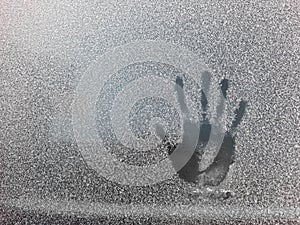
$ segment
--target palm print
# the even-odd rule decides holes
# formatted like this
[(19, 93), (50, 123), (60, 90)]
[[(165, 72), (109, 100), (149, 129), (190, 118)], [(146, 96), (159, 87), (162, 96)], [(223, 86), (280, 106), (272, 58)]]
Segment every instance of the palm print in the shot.
[[(208, 113), (209, 103), (203, 89), (201, 92), (201, 113), (202, 117), (198, 124), (200, 127), (198, 142), (197, 146), (192, 156), (182, 169), (177, 172), (180, 178), (189, 183), (197, 184), (197, 186), (202, 188), (202, 189), (195, 189), (194, 192), (203, 193), (203, 186), (204, 187), (214, 187), (220, 185), (225, 178), (229, 170), (230, 166), (234, 161), (235, 153), (235, 149), (236, 131), (245, 113), (247, 104), (244, 100), (240, 101), (239, 106), (235, 111), (235, 117), (229, 129), (225, 133), (221, 146), (216, 156), (211, 164), (206, 169), (202, 170), (198, 167), (203, 155), (203, 151), (209, 140), (212, 126), (207, 115)], [(185, 101), (184, 90), (184, 83), (182, 77), (177, 77), (175, 87), (177, 94), (177, 98), (179, 102), (181, 110), (184, 116), (185, 117), (189, 117), (189, 112)], [(229, 87), (229, 80), (223, 79), (220, 83), (220, 90), (225, 100), (227, 97), (227, 91)], [(179, 143), (170, 142), (165, 135), (164, 141), (167, 145), (168, 153), (171, 154)], [(230, 192), (225, 192), (219, 191), (219, 193), (209, 193), (212, 195), (221, 195), (224, 199), (230, 196)], [(202, 81), (208, 88), (210, 82), (209, 78), (204, 76)], [(208, 190), (212, 190), (209, 188), (205, 189)]]

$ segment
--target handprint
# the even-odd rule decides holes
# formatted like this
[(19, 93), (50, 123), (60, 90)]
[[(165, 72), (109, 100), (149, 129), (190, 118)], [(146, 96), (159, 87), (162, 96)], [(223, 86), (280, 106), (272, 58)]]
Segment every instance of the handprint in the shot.
[[(192, 121), (190, 118), (190, 114), (185, 100), (183, 79), (177, 76), (175, 88), (177, 93), (177, 98), (184, 118), (183, 127), (184, 125), (183, 134), (184, 138), (180, 144), (184, 146), (188, 144), (183, 143), (189, 140), (188, 136), (196, 129), (200, 129), (197, 146), (192, 156), (182, 169), (177, 172), (180, 178), (187, 182), (197, 184), (199, 188), (192, 191), (195, 193), (205, 193), (215, 197), (227, 198), (231, 195), (229, 192), (217, 190), (215, 191), (210, 188), (204, 188), (209, 186), (211, 187), (218, 186), (225, 178), (229, 170), (230, 165), (234, 162), (235, 148), (236, 130), (242, 119), (245, 113), (247, 102), (243, 100), (239, 102), (239, 107), (235, 111), (235, 117), (231, 125), (229, 130), (226, 131), (222, 144), (216, 156), (208, 167), (203, 169), (199, 168), (199, 164), (203, 159), (204, 149), (209, 140), (212, 126), (208, 117), (208, 111), (209, 103), (203, 89), (201, 92), (201, 113), (202, 117), (200, 121)], [(227, 79), (223, 79), (220, 83), (220, 89), (225, 101), (227, 97), (227, 90), (229, 86), (229, 82)], [(168, 153), (171, 154), (179, 143), (173, 143), (164, 138), (168, 148)], [(209, 88), (210, 81), (209, 76), (202, 76), (204, 86)], [(220, 101), (219, 105), (217, 108), (217, 114), (221, 114), (223, 110), (223, 106), (224, 102)], [(175, 165), (178, 162), (174, 162)]]

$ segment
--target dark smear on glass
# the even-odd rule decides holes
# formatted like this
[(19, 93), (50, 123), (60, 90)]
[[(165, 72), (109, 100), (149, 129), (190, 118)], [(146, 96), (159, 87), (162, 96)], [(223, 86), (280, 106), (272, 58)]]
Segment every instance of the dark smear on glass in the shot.
[[(247, 102), (243, 100), (239, 103), (239, 107), (235, 111), (235, 117), (229, 130), (225, 134), (224, 138), (219, 151), (212, 164), (204, 171), (199, 171), (199, 163), (205, 147), (208, 143), (211, 131), (211, 125), (207, 116), (208, 107), (209, 103), (205, 94), (209, 91), (210, 85), (210, 78), (209, 74), (202, 74), (202, 84), (206, 89), (205, 91), (201, 91), (201, 110), (202, 119), (200, 122), (200, 132), (197, 147), (194, 153), (190, 159), (182, 169), (177, 172), (180, 178), (189, 183), (199, 184), (201, 186), (218, 186), (225, 178), (229, 170), (230, 166), (234, 161), (235, 153), (235, 148), (236, 130), (244, 115), (246, 110)], [(227, 91), (229, 87), (229, 79), (223, 79), (220, 83), (220, 89), (226, 101)], [(176, 144), (169, 142), (167, 142), (168, 153), (170, 154), (176, 149)], [(176, 84), (183, 88), (184, 87), (182, 78), (178, 77), (176, 79)], [(230, 192), (226, 193), (223, 197), (226, 198), (230, 197)], [(184, 101), (186, 99), (177, 99), (180, 101)]]
[(221, 88), (222, 93), (225, 99), (226, 97), (227, 99), (227, 91), (229, 87), (229, 80), (225, 78), (220, 82)]

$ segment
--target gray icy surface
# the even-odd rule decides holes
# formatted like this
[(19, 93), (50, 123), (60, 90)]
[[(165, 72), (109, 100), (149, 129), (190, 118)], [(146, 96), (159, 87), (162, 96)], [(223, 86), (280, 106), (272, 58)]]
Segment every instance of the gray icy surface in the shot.
[[(61, 199), (82, 202), (130, 203), (143, 204), (172, 204), (199, 205), (208, 204), (216, 207), (229, 206), (243, 208), (272, 207), (292, 210), (294, 216), (299, 213), (300, 191), (299, 173), (300, 129), (300, 6), (298, 1), (178, 1), (37, 1), (5, 1), (0, 2), (0, 76), (0, 202), (4, 204), (23, 204), (13, 199), (22, 196), (35, 202), (37, 198), (57, 201)], [(228, 94), (228, 124), (233, 118), (233, 111), (241, 99), (247, 100), (249, 105), (247, 113), (237, 133), (236, 158), (229, 175), (221, 187), (235, 191), (236, 196), (226, 201), (208, 201), (191, 198), (185, 195), (186, 185), (175, 178), (149, 188), (135, 188), (121, 187), (103, 179), (87, 166), (77, 149), (72, 132), (71, 117), (71, 106), (75, 89), (82, 75), (92, 60), (114, 47), (135, 41), (148, 39), (168, 41), (187, 48), (196, 53), (214, 72), (217, 82), (225, 76), (232, 81)], [(288, 212), (281, 217), (293, 217)], [(132, 208), (133, 212), (139, 208)]]

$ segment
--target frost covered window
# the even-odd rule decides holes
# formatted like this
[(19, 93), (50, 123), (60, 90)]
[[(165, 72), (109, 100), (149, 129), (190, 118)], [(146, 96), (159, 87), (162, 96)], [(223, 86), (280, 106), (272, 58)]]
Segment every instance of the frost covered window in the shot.
[(299, 56), (300, 6), (296, 1), (253, 2), (223, 1), (214, 2), (200, 1), (167, 2), (159, 1), (51, 1), (5, 1), (0, 2), (0, 128), (0, 224), (89, 224), (94, 223), (139, 224), (241, 224), (299, 224), (299, 192), (300, 108), (300, 69)]

